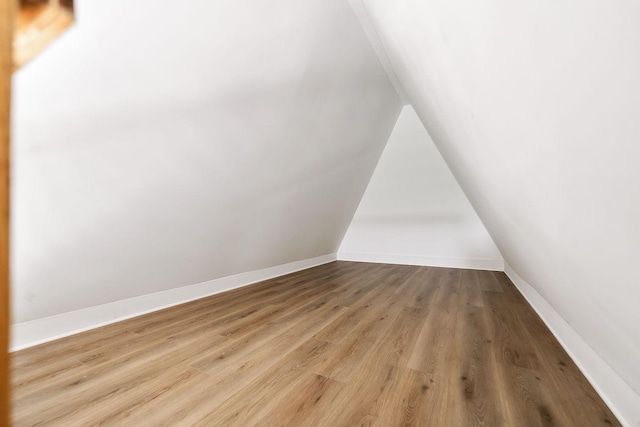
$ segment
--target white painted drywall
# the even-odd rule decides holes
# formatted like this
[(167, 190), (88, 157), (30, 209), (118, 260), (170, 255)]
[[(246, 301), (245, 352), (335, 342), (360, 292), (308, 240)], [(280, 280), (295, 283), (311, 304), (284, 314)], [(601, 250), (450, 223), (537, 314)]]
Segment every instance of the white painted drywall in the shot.
[(119, 300), (29, 321), (14, 323), (11, 327), (11, 340), (10, 351), (16, 351), (99, 327), (173, 306), (270, 279), (331, 262), (336, 260), (336, 254), (330, 254), (306, 260), (302, 260), (254, 271), (245, 272), (191, 285), (179, 287)]
[(338, 252), (338, 258), (346, 260), (394, 262), (449, 267), (494, 269), (503, 270), (504, 264), (501, 255), (444, 161), (414, 110), (411, 106), (404, 106)]
[(375, 51), (378, 58), (396, 92), (404, 105), (407, 105), (408, 103), (404, 90), (398, 78), (391, 62), (381, 41), (376, 29), (372, 23), (368, 12), (362, 0), (348, 0), (372, 46)]
[(341, 0), (326, 0), (261, 2), (242, 0), (188, 0), (177, 3), (116, 0), (102, 1), (78, 0), (76, 26), (14, 76), (13, 228), (13, 322), (23, 322), (336, 252), (402, 106), (348, 2)]
[[(532, 2), (508, 2), (493, 0), (368, 0), (364, 1), (405, 92), (507, 262), (528, 283), (540, 294), (634, 391), (640, 395), (640, 292), (636, 268), (640, 254), (640, 83), (640, 3), (635, 0), (563, 2), (547, 0)], [(637, 411), (630, 422), (640, 426), (640, 415)]]

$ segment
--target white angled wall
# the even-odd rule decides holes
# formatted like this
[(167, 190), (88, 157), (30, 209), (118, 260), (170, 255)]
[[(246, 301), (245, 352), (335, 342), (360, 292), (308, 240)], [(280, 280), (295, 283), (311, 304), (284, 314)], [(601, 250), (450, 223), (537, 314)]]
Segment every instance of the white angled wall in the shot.
[(26, 322), (230, 276), (335, 253), (402, 107), (351, 7), (343, 0), (282, 0), (275, 3), (243, 0), (187, 0), (172, 4), (148, 0), (77, 1), (77, 23), (40, 56), (17, 72), (14, 79), (13, 226), (13, 322)]
[[(549, 318), (564, 319), (584, 344), (571, 349), (584, 367), (599, 358), (602, 368), (585, 369), (621, 417), (634, 426), (640, 425), (640, 293), (637, 268), (640, 252), (640, 104), (640, 3), (636, 0), (531, 1), (473, 0), (364, 0), (367, 9), (406, 94), (512, 270), (557, 314)], [(595, 373), (608, 371), (617, 373), (616, 382)]]
[(503, 270), (504, 263), (501, 255), (444, 161), (411, 105), (405, 106), (402, 111), (338, 252), (339, 259), (349, 260), (482, 269)]

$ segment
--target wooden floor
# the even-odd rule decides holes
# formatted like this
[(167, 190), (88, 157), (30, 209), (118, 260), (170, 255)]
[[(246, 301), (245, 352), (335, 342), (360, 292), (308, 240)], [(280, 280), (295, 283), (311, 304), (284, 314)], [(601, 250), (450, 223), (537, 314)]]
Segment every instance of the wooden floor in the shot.
[(136, 426), (398, 426), (579, 426), (620, 425), (571, 360), (503, 273), (379, 264), (336, 262), (112, 325), (16, 353), (13, 358), (14, 425), (18, 426), (52, 425), (59, 426), (119, 425)]

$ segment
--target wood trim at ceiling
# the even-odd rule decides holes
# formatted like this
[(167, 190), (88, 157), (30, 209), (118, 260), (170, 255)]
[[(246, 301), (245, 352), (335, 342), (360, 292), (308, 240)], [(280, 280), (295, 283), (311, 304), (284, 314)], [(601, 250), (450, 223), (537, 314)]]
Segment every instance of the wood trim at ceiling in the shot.
[(32, 59), (68, 28), (74, 21), (73, 0), (21, 0), (16, 22), (14, 45), (14, 66), (16, 70)]
[(10, 103), (12, 64), (12, 44), (15, 0), (0, 0), (0, 348), (0, 426), (9, 426), (10, 405), (9, 392), (9, 357), (8, 353), (9, 335), (9, 196)]

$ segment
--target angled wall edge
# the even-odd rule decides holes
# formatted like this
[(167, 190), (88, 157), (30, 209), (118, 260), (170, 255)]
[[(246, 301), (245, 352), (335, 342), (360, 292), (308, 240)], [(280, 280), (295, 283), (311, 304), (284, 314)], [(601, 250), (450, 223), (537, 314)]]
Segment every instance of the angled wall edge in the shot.
[(640, 397), (631, 388), (583, 339), (545, 299), (528, 283), (513, 270), (507, 263), (504, 271), (547, 326), (587, 379), (623, 425), (636, 427), (640, 426)]
[(11, 331), (11, 351), (19, 350), (138, 316), (252, 284), (302, 270), (331, 262), (336, 260), (336, 253), (317, 257), (216, 279), (200, 283), (126, 299), (35, 320), (14, 324)]

